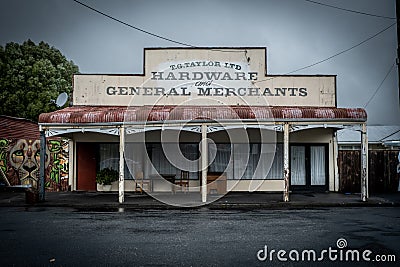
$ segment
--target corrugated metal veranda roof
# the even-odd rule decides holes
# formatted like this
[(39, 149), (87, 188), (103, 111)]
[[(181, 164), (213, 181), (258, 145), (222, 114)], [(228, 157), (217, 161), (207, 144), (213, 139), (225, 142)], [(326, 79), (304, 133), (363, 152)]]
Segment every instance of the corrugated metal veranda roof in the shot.
[(284, 120), (297, 121), (305, 120), (328, 121), (347, 121), (362, 122), (366, 121), (367, 117), (366, 111), (361, 108), (310, 107), (259, 106), (158, 106), (140, 106), (131, 107), (109, 106), (73, 106), (49, 113), (44, 113), (39, 116), (39, 124), (79, 124), (100, 123), (123, 122), (141, 122), (174, 121), (213, 120), (273, 120), (280, 121)]

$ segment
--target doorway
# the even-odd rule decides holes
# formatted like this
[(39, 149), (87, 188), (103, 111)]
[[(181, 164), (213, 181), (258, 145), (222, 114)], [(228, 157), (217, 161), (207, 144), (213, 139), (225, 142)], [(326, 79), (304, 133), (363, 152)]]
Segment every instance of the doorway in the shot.
[(76, 142), (77, 164), (77, 190), (90, 191), (96, 191), (97, 187), (96, 182), (96, 158), (97, 148), (96, 143), (86, 143)]
[(323, 191), (327, 190), (328, 180), (328, 166), (327, 161), (328, 157), (326, 144), (295, 144), (290, 146), (290, 185), (293, 190), (306, 190)]

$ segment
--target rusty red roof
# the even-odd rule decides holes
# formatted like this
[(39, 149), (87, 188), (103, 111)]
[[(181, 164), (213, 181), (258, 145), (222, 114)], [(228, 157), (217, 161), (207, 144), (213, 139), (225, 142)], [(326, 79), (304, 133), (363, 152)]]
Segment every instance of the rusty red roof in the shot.
[(361, 108), (310, 107), (258, 106), (154, 106), (140, 106), (131, 107), (109, 106), (73, 106), (49, 113), (44, 113), (39, 116), (39, 123), (53, 123), (57, 124), (64, 123), (72, 123), (76, 124), (89, 123), (131, 122), (159, 121), (172, 120), (170, 121), (205, 120), (230, 120), (241, 119), (239, 120), (257, 119), (261, 120), (265, 119), (278, 120), (293, 120), (310, 119), (331, 121), (334, 120), (357, 121), (366, 121), (367, 117), (366, 111)]
[(23, 118), (18, 118), (4, 115), (0, 115), (0, 138), (21, 139), (26, 139), (35, 140), (40, 138), (39, 128), (38, 124), (30, 120)]

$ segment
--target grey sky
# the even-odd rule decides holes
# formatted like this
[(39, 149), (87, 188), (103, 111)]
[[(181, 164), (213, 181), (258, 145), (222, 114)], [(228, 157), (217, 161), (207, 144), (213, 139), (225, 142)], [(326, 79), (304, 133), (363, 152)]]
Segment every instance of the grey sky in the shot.
[[(170, 1), (154, 0), (110, 1), (80, 0), (85, 3), (132, 25), (169, 38), (196, 46), (267, 46), (267, 73), (272, 74), (284, 74), (331, 56), (358, 43), (395, 22), (394, 20), (373, 17), (346, 12), (310, 3), (303, 0), (261, 0), (231, 1), (227, 0), (215, 1), (210, 0), (194, 1), (174, 0)], [(21, 42), (29, 38), (36, 42), (45, 41), (59, 49), (79, 66), (82, 73), (142, 73), (143, 47), (169, 47), (178, 45), (141, 33), (109, 19), (79, 5), (71, 0), (0, 0), (0, 46), (10, 41)], [(294, 73), (298, 74), (337, 74), (337, 87), (338, 107), (363, 107), (378, 87), (396, 58), (396, 25), (381, 35), (354, 49), (316, 66)], [(369, 124), (400, 124), (400, 114), (397, 85), (397, 68), (395, 67), (387, 78), (382, 87), (367, 107)], [(318, 0), (321, 2), (336, 6), (389, 17), (395, 17), (395, 0)]]

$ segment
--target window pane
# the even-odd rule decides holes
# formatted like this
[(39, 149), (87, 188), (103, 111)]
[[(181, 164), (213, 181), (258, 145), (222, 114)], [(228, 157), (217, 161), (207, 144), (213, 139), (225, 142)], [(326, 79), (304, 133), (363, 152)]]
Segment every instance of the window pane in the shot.
[(112, 144), (99, 144), (99, 169), (110, 168), (110, 169), (119, 170), (119, 146), (116, 142)]
[[(151, 158), (151, 161), (154, 167), (153, 171), (151, 171), (151, 174), (155, 174), (157, 172), (162, 175), (165, 174), (175, 174), (178, 178), (181, 174), (181, 170), (174, 166), (167, 158), (165, 154), (163, 149), (168, 150), (168, 147), (171, 146), (176, 147), (176, 145), (167, 143), (162, 146), (161, 143), (156, 143), (152, 144), (147, 145), (148, 152)], [(189, 173), (189, 179), (198, 179), (199, 175), (198, 173), (199, 167), (196, 160), (199, 156), (198, 144), (187, 144), (183, 143), (178, 145), (184, 157), (193, 162), (182, 162), (178, 163), (186, 165), (181, 167), (184, 169), (188, 170), (195, 170), (190, 172)]]
[(277, 144), (276, 146), (275, 155), (273, 161), (273, 163), (268, 174), (267, 179), (283, 179), (283, 144)]
[[(100, 144), (99, 145), (99, 167), (98, 165), (99, 170), (106, 168), (114, 169), (115, 170), (119, 171), (119, 144), (115, 143), (102, 143)], [(125, 175), (124, 179), (128, 180), (133, 178), (132, 177), (125, 161), (124, 171), (124, 175)]]
[(211, 156), (215, 154), (215, 157), (213, 161), (209, 166), (208, 171), (211, 172), (215, 172), (222, 173), (227, 171), (227, 169), (231, 155), (231, 145), (229, 144), (215, 144), (215, 146), (210, 145), (208, 148), (209, 148), (208, 155), (209, 160), (212, 160)]
[(290, 173), (291, 181), (291, 185), (306, 185), (305, 164), (305, 147), (303, 146), (292, 146), (291, 149), (291, 168)]
[(311, 167), (311, 185), (325, 185), (326, 178), (325, 165), (325, 147), (323, 146), (312, 146), (310, 147)]
[(258, 177), (253, 177), (259, 161), (260, 155), (260, 150), (261, 144), (234, 144), (234, 179), (255, 179)]
[[(130, 179), (134, 179), (133, 177), (141, 176), (143, 177), (145, 173), (145, 163), (144, 165), (146, 155), (145, 154), (145, 146), (141, 143), (135, 143), (131, 142), (125, 144), (125, 149), (124, 153), (126, 165), (129, 171), (129, 177)], [(127, 173), (125, 170), (125, 174)]]

